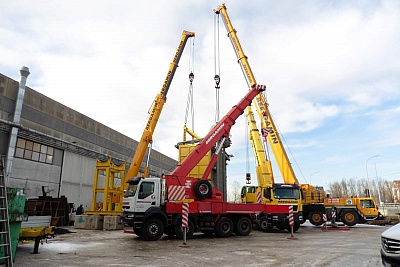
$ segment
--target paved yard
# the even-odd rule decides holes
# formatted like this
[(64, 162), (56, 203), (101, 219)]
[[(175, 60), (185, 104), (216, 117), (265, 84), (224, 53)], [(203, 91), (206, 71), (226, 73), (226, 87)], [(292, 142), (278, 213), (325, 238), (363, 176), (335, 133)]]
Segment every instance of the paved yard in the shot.
[(287, 231), (270, 233), (254, 231), (248, 236), (244, 237), (234, 236), (227, 238), (207, 237), (201, 234), (195, 236), (186, 242), (189, 247), (181, 247), (183, 244), (182, 240), (172, 239), (166, 236), (156, 242), (147, 242), (131, 234), (120, 231), (102, 231), (67, 228), (75, 233), (59, 235), (39, 247), (39, 254), (31, 254), (33, 250), (33, 243), (18, 244), (16, 259), (14, 266), (38, 266), (42, 267), (69, 266), (200, 266), (324, 266), (381, 266), (380, 251), (380, 235), (388, 226), (357, 225), (348, 231), (340, 231), (336, 230), (324, 231), (319, 227), (315, 227), (306, 223), (294, 236), (296, 240), (288, 239), (291, 235)]

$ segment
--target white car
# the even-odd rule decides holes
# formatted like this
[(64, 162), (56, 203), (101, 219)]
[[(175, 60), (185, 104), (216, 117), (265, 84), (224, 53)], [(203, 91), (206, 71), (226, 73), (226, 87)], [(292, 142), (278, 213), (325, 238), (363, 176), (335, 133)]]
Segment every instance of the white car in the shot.
[(381, 235), (381, 239), (382, 245), (381, 252), (382, 264), (387, 267), (389, 267), (400, 266), (400, 223), (395, 225), (384, 231)]

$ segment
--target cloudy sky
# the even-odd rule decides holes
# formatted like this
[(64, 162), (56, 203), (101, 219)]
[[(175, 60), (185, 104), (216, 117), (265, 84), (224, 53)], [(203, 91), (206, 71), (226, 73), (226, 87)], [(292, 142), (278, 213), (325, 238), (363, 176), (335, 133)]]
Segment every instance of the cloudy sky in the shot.
[[(0, 1), (0, 73), (17, 80), (20, 66), (28, 66), (31, 73), (26, 83), (29, 87), (94, 119), (136, 140), (140, 139), (150, 106), (161, 87), (184, 29), (197, 34), (187, 44), (169, 91), (167, 101), (153, 137), (153, 148), (173, 158), (177, 158), (176, 143), (182, 140), (189, 88), (188, 76), (191, 70), (195, 75), (193, 90), (194, 121), (189, 117), (188, 126), (201, 136), (206, 135), (216, 119), (215, 69), (221, 76), (219, 108), (221, 118), (246, 94), (247, 85), (221, 19), (217, 18), (213, 11), (223, 2), (207, 1)], [(227, 11), (258, 83), (267, 85), (267, 96), (272, 115), (284, 141), (295, 172), (300, 182), (326, 186), (331, 182), (352, 178), (379, 178), (387, 180), (400, 180), (400, 1), (232, 1), (226, 0)], [(246, 120), (242, 116), (232, 128), (232, 145), (227, 152), (234, 155), (228, 166), (228, 181), (245, 183), (245, 173), (250, 171), (256, 184), (253, 152), (247, 138)], [(273, 165), (276, 182), (283, 182), (276, 164)], [(214, 60), (217, 40), (219, 40), (219, 61)]]

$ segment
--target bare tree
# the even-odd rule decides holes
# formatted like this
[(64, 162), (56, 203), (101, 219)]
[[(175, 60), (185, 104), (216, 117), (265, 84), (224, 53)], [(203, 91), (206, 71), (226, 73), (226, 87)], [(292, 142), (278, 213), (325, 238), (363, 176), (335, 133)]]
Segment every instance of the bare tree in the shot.
[(241, 186), (239, 182), (238, 181), (234, 181), (232, 184), (231, 195), (232, 195), (232, 199), (231, 201), (235, 203), (239, 203), (240, 202), (241, 192)]
[(358, 194), (357, 186), (357, 182), (356, 178), (353, 177), (348, 180), (347, 179), (348, 185), (348, 189), (351, 197), (352, 196), (357, 196)]
[(389, 182), (381, 178), (375, 179), (364, 179), (366, 178), (359, 179), (351, 178), (347, 180), (343, 178), (340, 182), (336, 181), (329, 184), (330, 191), (332, 197), (367, 197), (368, 195), (373, 198), (374, 198), (377, 203), (379, 202), (379, 191), (380, 193), (381, 201), (385, 202), (387, 199), (387, 202), (393, 203), (394, 201), (393, 182)]
[(338, 182), (332, 182), (334, 183), (330, 183), (329, 186), (331, 194), (331, 197), (342, 197), (341, 192), (342, 191), (341, 188), (341, 184)]

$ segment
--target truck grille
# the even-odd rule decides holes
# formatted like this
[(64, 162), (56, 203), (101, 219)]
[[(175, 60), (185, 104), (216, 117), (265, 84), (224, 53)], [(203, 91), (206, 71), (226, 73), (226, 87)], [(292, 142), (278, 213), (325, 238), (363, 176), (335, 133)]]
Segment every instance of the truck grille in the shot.
[(382, 245), (383, 250), (388, 253), (399, 254), (400, 254), (400, 241), (392, 239), (382, 237), (381, 239)]

